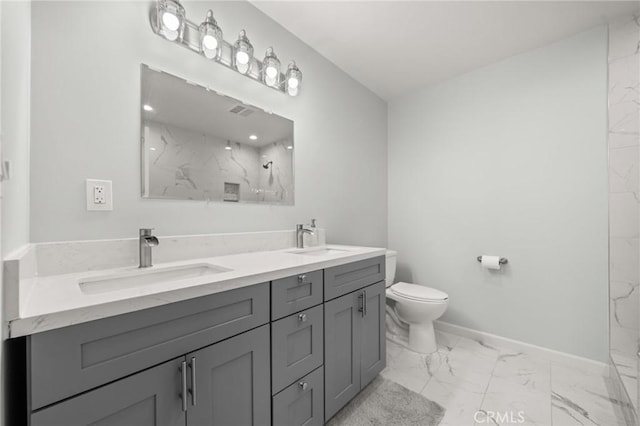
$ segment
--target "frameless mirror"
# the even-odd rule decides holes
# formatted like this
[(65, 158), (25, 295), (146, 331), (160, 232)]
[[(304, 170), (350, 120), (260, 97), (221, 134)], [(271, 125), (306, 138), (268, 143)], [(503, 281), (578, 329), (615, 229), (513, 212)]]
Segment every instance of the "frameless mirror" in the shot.
[(293, 121), (265, 111), (167, 73), (155, 70), (143, 64), (141, 68), (141, 149), (142, 195), (146, 198), (157, 198), (262, 203), (294, 204), (293, 146)]

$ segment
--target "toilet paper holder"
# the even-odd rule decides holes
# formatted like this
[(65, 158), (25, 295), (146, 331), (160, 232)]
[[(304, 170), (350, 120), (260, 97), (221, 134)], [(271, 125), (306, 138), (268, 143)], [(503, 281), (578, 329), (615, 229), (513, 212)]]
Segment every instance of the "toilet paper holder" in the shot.
[[(503, 257), (502, 256), (499, 260), (499, 264), (502, 265), (504, 265), (508, 263), (508, 259)], [(482, 256), (478, 256), (477, 259), (478, 262), (482, 262)]]

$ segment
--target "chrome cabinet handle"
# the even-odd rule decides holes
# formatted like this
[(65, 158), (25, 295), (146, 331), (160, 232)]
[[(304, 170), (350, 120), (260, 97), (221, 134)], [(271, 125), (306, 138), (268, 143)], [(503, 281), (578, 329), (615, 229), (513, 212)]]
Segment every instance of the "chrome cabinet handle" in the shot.
[(363, 317), (367, 315), (367, 298), (366, 291), (367, 290), (363, 291)]
[(364, 292), (358, 295), (358, 311), (362, 313), (362, 316), (364, 316), (365, 306), (364, 296)]
[(307, 277), (306, 274), (301, 274), (303, 275), (298, 275), (298, 283), (304, 283)]
[(298, 315), (298, 318), (300, 322), (305, 322), (307, 321), (307, 317), (306, 313), (302, 313)]
[(192, 387), (190, 392), (191, 394), (192, 406), (196, 406), (197, 402), (196, 389), (196, 358), (192, 357), (190, 362), (191, 374), (191, 383)]
[(305, 389), (306, 391), (308, 387), (308, 383), (306, 382), (299, 382), (299, 387), (304, 391)]
[(180, 369), (181, 373), (181, 391), (180, 395), (182, 404), (182, 411), (185, 412), (187, 411), (187, 395), (186, 397), (187, 389), (187, 365), (186, 361), (182, 361)]

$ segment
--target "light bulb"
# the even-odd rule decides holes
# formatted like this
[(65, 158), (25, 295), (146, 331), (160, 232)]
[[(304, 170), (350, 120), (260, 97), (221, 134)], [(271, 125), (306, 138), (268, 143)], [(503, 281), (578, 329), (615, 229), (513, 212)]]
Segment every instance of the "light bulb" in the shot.
[(274, 66), (270, 66), (266, 68), (265, 72), (268, 77), (273, 79), (274, 78), (277, 76), (278, 72), (278, 71)]
[(153, 108), (149, 105), (145, 104), (144, 106), (143, 104), (143, 109), (148, 112), (153, 111)]
[(252, 140), (257, 140), (258, 138), (257, 136), (252, 134), (253, 135), (251, 135), (248, 137)]
[(167, 29), (171, 31), (175, 31), (179, 28), (180, 24), (180, 21), (178, 17), (174, 14), (170, 12), (166, 11), (165, 11), (162, 16), (162, 20), (163, 24)]
[(288, 86), (293, 89), (295, 89), (297, 88), (299, 84), (299, 80), (297, 78), (293, 77), (292, 77), (288, 79)]
[(238, 64), (244, 65), (248, 64), (249, 60), (249, 56), (246, 52), (242, 51), (238, 51), (237, 53), (236, 51), (236, 60)]
[(202, 43), (205, 48), (209, 50), (215, 50), (218, 46), (218, 42), (217, 40), (214, 36), (210, 35), (205, 35), (203, 38)]

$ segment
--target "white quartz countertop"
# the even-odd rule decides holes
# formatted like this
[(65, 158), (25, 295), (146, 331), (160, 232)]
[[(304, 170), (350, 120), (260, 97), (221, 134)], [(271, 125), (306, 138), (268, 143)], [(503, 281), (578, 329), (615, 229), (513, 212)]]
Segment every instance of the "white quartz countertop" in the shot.
[[(20, 281), (20, 289), (18, 317), (9, 321), (9, 337), (18, 337), (139, 310), (261, 283), (277, 279), (384, 255), (387, 249), (366, 247), (329, 245), (301, 250), (293, 248), (269, 251), (262, 251), (156, 264), (147, 271), (191, 265), (208, 264), (229, 270), (219, 273), (101, 292), (87, 292), (82, 290), (80, 283), (103, 277), (133, 273), (139, 269), (132, 266), (99, 271), (81, 272), (24, 279)], [(335, 251), (312, 253), (327, 248)], [(294, 253), (300, 251), (304, 254)]]

